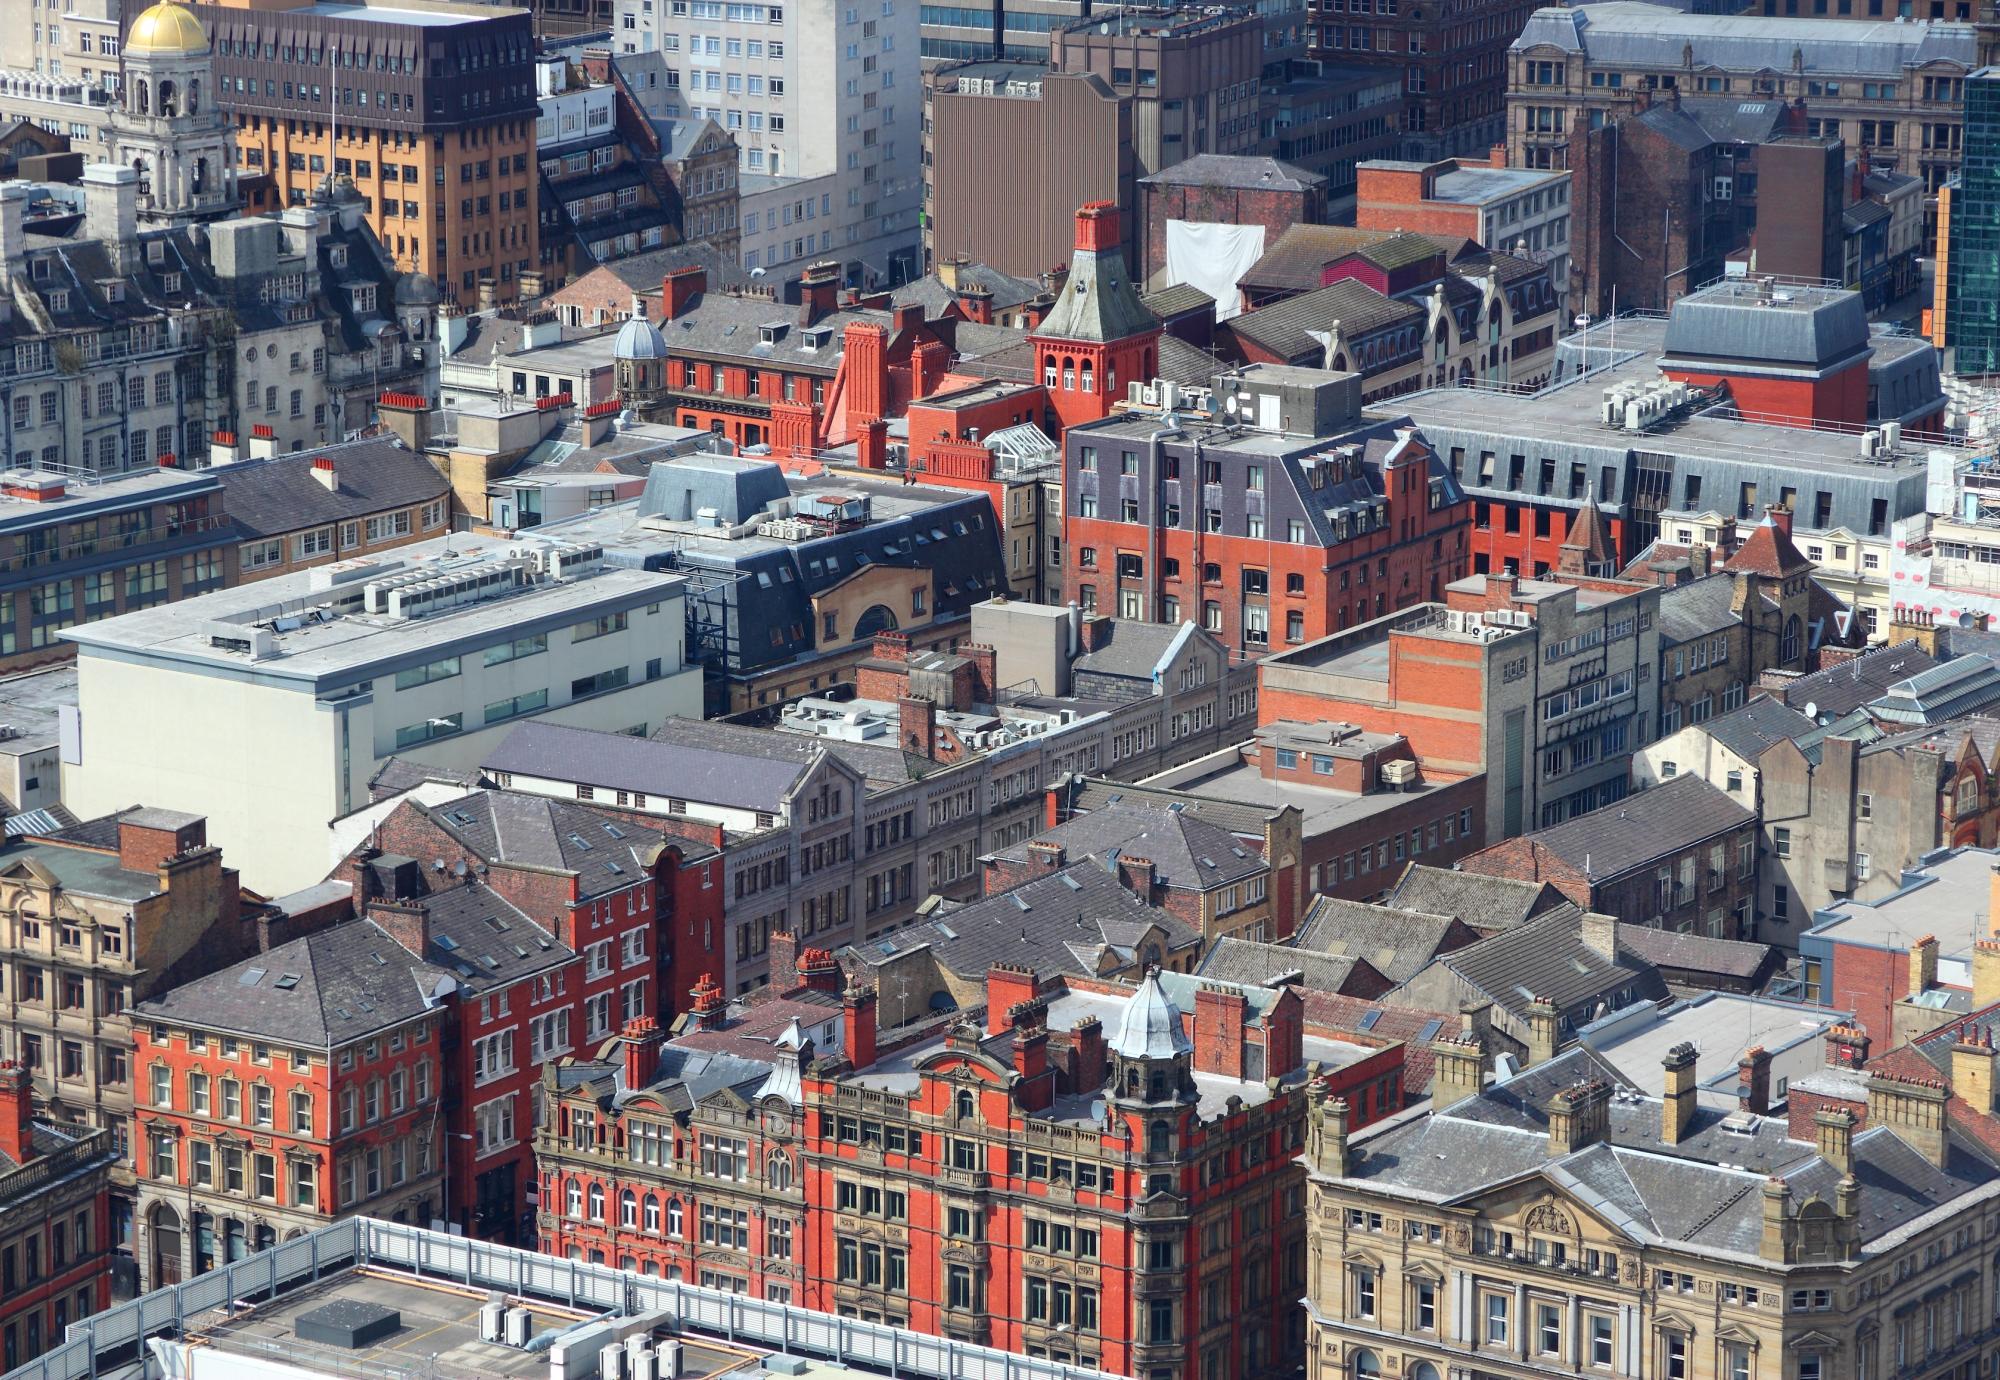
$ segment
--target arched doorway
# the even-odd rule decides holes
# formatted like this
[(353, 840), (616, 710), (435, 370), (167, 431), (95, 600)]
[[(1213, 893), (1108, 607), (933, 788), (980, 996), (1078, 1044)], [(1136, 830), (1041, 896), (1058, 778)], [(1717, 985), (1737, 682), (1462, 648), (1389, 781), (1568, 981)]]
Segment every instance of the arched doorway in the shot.
[(153, 1211), (149, 1231), (151, 1245), (150, 1278), (154, 1288), (181, 1283), (183, 1275), (183, 1244), (181, 1218), (171, 1205), (159, 1204)]

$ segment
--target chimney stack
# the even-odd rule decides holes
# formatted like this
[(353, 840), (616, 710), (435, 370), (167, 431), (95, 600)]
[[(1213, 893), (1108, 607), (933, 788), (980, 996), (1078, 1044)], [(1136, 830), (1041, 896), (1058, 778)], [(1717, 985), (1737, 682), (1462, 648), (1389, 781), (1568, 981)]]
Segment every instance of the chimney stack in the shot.
[(842, 976), (838, 962), (830, 951), (817, 947), (807, 947), (799, 950), (796, 963), (799, 983), (806, 990), (837, 994), (842, 990)]
[(1934, 935), (1926, 934), (1911, 943), (1908, 958), (1908, 997), (1914, 1000), (1936, 985), (1938, 976), (1939, 942)]
[(1566, 1155), (1605, 1141), (1609, 1132), (1609, 1111), (1612, 1089), (1610, 1083), (1599, 1078), (1559, 1090), (1549, 1099), (1546, 1109), (1549, 1127), (1549, 1153), (1553, 1156)]
[(656, 1020), (649, 1016), (640, 1016), (627, 1021), (622, 1031), (626, 1090), (631, 1091), (645, 1087), (653, 1080), (658, 1068), (659, 1052), (664, 1036)]
[(1771, 1055), (1764, 1047), (1756, 1046), (1745, 1052), (1739, 1059), (1739, 1103), (1742, 1110), (1758, 1115), (1768, 1115), (1771, 1109)]
[(427, 958), (429, 934), (427, 907), (423, 903), (377, 900), (369, 903), (366, 908), (366, 917), (380, 927), (394, 941), (420, 960)]
[(877, 996), (873, 989), (861, 987), (857, 981), (849, 984), (843, 994), (842, 1013), (843, 1054), (853, 1070), (863, 1070), (871, 1067), (876, 1059), (878, 1033), (877, 1016)]
[(798, 322), (801, 327), (809, 327), (837, 310), (840, 269), (838, 265), (830, 262), (822, 262), (809, 265), (800, 277), (800, 308)]
[(1952, 1047), (1950, 1077), (1953, 1092), (1982, 1116), (1990, 1115), (1994, 1110), (1995, 1079), (1994, 1074), (1995, 1051), (1991, 1043), (1983, 1042), (1979, 1031), (1969, 1028), (1963, 1029)]
[(1950, 1100), (1953, 1094), (1950, 1086), (1940, 1079), (1913, 1079), (1875, 1074), (1868, 1079), (1867, 1125), (1888, 1127), (1933, 1165), (1942, 1168), (1946, 1159)]
[(1529, 1003), (1526, 1014), (1527, 1034), (1527, 1062), (1531, 1065), (1543, 1063), (1553, 1058), (1557, 1050), (1560, 1028), (1560, 1015), (1553, 1003), (1544, 997), (1536, 997)]
[(712, 1029), (720, 1027), (727, 1018), (727, 1003), (720, 986), (708, 972), (701, 975), (692, 989), (690, 1010), (697, 1028)]
[(1857, 1119), (1853, 1111), (1844, 1107), (1835, 1106), (1819, 1108), (1814, 1117), (1818, 1152), (1844, 1176), (1853, 1172), (1853, 1137)]
[[(140, 267), (137, 215), (138, 203), (138, 173), (132, 168), (110, 162), (86, 166), (82, 175), (85, 197), (86, 235), (103, 243), (113, 271), (121, 276), (136, 272)], [(9, 260), (9, 269), (18, 266), (18, 260)]]
[(1584, 946), (1608, 962), (1615, 962), (1618, 955), (1617, 931), (1619, 922), (1613, 916), (1585, 911), (1580, 922), (1580, 938)]
[(339, 493), (339, 485), (334, 460), (326, 456), (318, 456), (311, 461), (311, 476), (318, 484), (329, 492)]
[(668, 322), (679, 319), (698, 304), (706, 289), (706, 270), (699, 266), (687, 266), (670, 270), (664, 277), (662, 283), (662, 305), (661, 322)]
[(1121, 246), (1121, 234), (1119, 210), (1114, 201), (1092, 201), (1080, 207), (1076, 216), (1075, 250), (1079, 252), (1089, 253), (1119, 250)]
[(768, 984), (773, 993), (784, 995), (797, 990), (801, 984), (798, 963), (799, 954), (797, 938), (792, 932), (782, 930), (773, 932), (767, 940)]
[(1433, 1113), (1480, 1094), (1484, 1084), (1485, 1054), (1479, 1034), (1468, 1031), (1457, 1034), (1446, 1034), (1432, 1043), (1433, 1069), (1429, 1091)]
[(1678, 1145), (1690, 1131), (1696, 1109), (1696, 1084), (1697, 1050), (1691, 1041), (1673, 1047), (1664, 1058), (1665, 1088), (1662, 1112), (1662, 1140), (1669, 1145)]
[(1037, 982), (1034, 972), (1026, 966), (996, 962), (988, 968), (985, 981), (987, 1014), (986, 1033), (994, 1036), (1013, 1027), (1011, 1012), (1015, 1007), (1034, 1001), (1037, 995)]

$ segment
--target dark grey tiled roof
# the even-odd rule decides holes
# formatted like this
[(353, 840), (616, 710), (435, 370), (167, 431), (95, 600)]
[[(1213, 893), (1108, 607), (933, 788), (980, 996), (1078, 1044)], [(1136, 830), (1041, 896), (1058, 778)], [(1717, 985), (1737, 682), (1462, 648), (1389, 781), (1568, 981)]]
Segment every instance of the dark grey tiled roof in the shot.
[(957, 266), (959, 292), (947, 287), (935, 272), (893, 290), (890, 299), (893, 305), (923, 305), (927, 318), (938, 316), (959, 300), (961, 292), (982, 291), (990, 295), (991, 305), (996, 311), (1011, 309), (1041, 294), (1041, 285), (1034, 280), (1012, 276), (984, 263), (973, 262)]
[(1193, 629), (1191, 624), (1146, 623), (1133, 619), (1113, 619), (1101, 635), (1106, 639), (1096, 650), (1083, 653), (1073, 663), (1072, 670), (1150, 681), (1153, 672), (1176, 642)]
[[(487, 755), (482, 767), (489, 773), (508, 773), (586, 783), (602, 788), (697, 800), (740, 809), (777, 812), (785, 795), (807, 770), (806, 754), (774, 759), (696, 746), (679, 741), (681, 722), (673, 719), (661, 729), (664, 738), (650, 739), (539, 722), (521, 724)], [(815, 743), (801, 739), (809, 749)]]
[(1241, 190), (1274, 190), (1301, 191), (1324, 186), (1328, 180), (1320, 174), (1264, 155), (1234, 155), (1205, 153), (1192, 156), (1140, 180), (1142, 184), (1231, 188)]
[(1905, 643), (1871, 651), (1844, 663), (1784, 683), (1770, 691), (1790, 707), (1803, 711), (1809, 703), (1815, 706), (1821, 720), (1838, 717), (1866, 705), (1884, 694), (1889, 686), (1937, 666), (1939, 662), (1914, 644)]
[[(450, 488), (434, 464), (423, 455), (406, 449), (392, 437), (361, 441), (272, 459), (222, 466), (209, 471), (223, 483), (226, 514), (245, 539), (265, 538), (404, 508), (448, 497)], [(314, 463), (321, 457), (334, 461), (337, 487), (330, 490), (314, 478)]]
[[(1711, 1108), (1697, 1108), (1689, 1131), (1674, 1145), (1662, 1143), (1660, 1099), (1641, 1095), (1590, 1050), (1574, 1048), (1449, 1107), (1405, 1115), (1357, 1137), (1348, 1178), (1442, 1203), (1471, 1200), (1537, 1170), (1637, 1244), (1680, 1243), (1699, 1249), (1755, 1257), (1761, 1244), (1764, 1183), (1769, 1175), (1784, 1179), (1796, 1203), (1816, 1196), (1831, 1201), (1839, 1174), (1811, 1143), (1790, 1139), (1784, 1118), (1743, 1118)], [(2000, 1173), (1971, 1140), (1952, 1134), (1941, 1169), (1918, 1154), (1888, 1126), (1871, 1126), (1853, 1138), (1861, 1238), (1869, 1242), (1934, 1211)], [(1612, 1085), (1608, 1139), (1560, 1156), (1548, 1150), (1546, 1105), (1556, 1092), (1596, 1079)]]
[(1363, 958), (1392, 982), (1406, 982), (1435, 958), (1459, 922), (1449, 917), (1322, 896), (1315, 899), (1300, 925), (1295, 942), (1300, 949), (1331, 955), (1345, 955)]
[(1214, 309), (1215, 299), (1201, 289), (1188, 284), (1177, 284), (1145, 295), (1142, 300), (1149, 310), (1162, 319), (1201, 309)]
[(1684, 775), (1628, 797), (1622, 801), (1527, 836), (1531, 841), (1580, 869), (1587, 865), (1592, 878), (1607, 879), (1683, 850), (1717, 834), (1756, 823), (1755, 813), (1695, 775)]
[(1016, 862), (1030, 860), (1029, 842), (1049, 842), (1062, 844), (1071, 860), (1087, 857), (1107, 858), (1113, 853), (1152, 861), (1156, 878), (1165, 885), (1204, 891), (1268, 871), (1266, 859), (1237, 841), (1230, 832), (1184, 811), (1126, 802), (1077, 816), (1028, 840), (999, 851), (994, 856)]
[(667, 722), (651, 736), (656, 740), (767, 761), (810, 763), (820, 749), (866, 778), (873, 788), (902, 785), (936, 769), (928, 759), (913, 757), (893, 747), (825, 739), (722, 721), (674, 719)]
[(1708, 973), (1748, 981), (1761, 977), (1776, 961), (1779, 952), (1769, 945), (1666, 930), (1645, 925), (1621, 924), (1617, 932), (1620, 946), (1660, 968), (1679, 971)]
[(1795, 741), (1814, 731), (1814, 724), (1803, 715), (1789, 708), (1779, 699), (1766, 695), (1760, 695), (1736, 710), (1708, 722), (1703, 729), (1710, 737), (1739, 757), (1753, 764), (1767, 747), (1781, 740)]
[(1455, 917), (1481, 931), (1515, 928), (1532, 917), (1567, 903), (1547, 884), (1470, 873), (1426, 865), (1412, 864), (1387, 898), (1387, 904), (1403, 910)]
[(1639, 1001), (1666, 997), (1667, 990), (1656, 969), (1642, 958), (1622, 950), (1615, 963), (1583, 943), (1580, 912), (1571, 906), (1437, 959), (1514, 1016), (1522, 1016), (1534, 998), (1552, 1001), (1560, 1013), (1571, 1013), (1630, 987)]
[(1085, 813), (1128, 801), (1157, 808), (1180, 807), (1184, 812), (1238, 835), (1262, 839), (1269, 823), (1288, 807), (1268, 806), (1221, 800), (1162, 787), (1150, 787), (1095, 777), (1074, 780), (1065, 798), (1066, 809)]
[(1314, 952), (1297, 948), (1224, 936), (1216, 941), (1196, 971), (1200, 977), (1224, 981), (1266, 986), (1290, 982), (1312, 991), (1340, 993), (1358, 968), (1366, 972), (1370, 965), (1356, 957)]
[(427, 783), (457, 784), (470, 790), (478, 784), (478, 772), (430, 765), (397, 754), (386, 760), (369, 781), (370, 790), (378, 800)]
[(426, 912), (428, 942), (422, 958), (432, 966), (452, 972), (462, 986), (474, 992), (501, 986), (548, 971), (574, 959), (574, 951), (559, 943), (551, 933), (481, 882), (469, 881), (462, 884), (446, 884), (412, 902)]
[(628, 888), (648, 875), (647, 855), (660, 840), (660, 834), (584, 806), (543, 796), (486, 789), (431, 807), (425, 812), (473, 852), (489, 860), (574, 873), (582, 899)]
[(1664, 589), (1660, 594), (1658, 624), (1661, 640), (1674, 643), (1688, 643), (1700, 637), (1721, 632), (1740, 623), (1742, 617), (1731, 608), (1736, 580), (1727, 574), (1718, 573)]
[(325, 1048), (340, 1045), (415, 1018), (434, 1007), (430, 997), (456, 975), (418, 960), (372, 921), (363, 918), (315, 933), (179, 986), (133, 1009), (144, 1019), (197, 1024), (207, 1028)]
[(1168, 911), (1150, 906), (1122, 886), (1102, 863), (1090, 859), (1041, 875), (1010, 891), (939, 912), (931, 918), (842, 950), (869, 965), (927, 946), (945, 969), (964, 978), (981, 979), (993, 964), (1004, 962), (1026, 965), (1039, 974), (1066, 973), (1091, 976), (1137, 964), (1146, 937), (1157, 932), (1163, 958), (1200, 947), (1200, 934)]

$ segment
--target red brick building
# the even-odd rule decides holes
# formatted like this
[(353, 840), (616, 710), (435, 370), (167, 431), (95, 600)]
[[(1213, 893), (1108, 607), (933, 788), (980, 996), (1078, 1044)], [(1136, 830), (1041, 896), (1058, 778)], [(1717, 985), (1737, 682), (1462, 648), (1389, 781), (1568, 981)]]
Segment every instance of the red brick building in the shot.
[[(451, 1088), (467, 1096), (446, 1149), (451, 1161), (454, 1220), (488, 1240), (521, 1240), (526, 1187), (532, 1182), (532, 1092), (543, 1060), (599, 1044), (639, 1017), (663, 1017), (661, 978), (670, 972), (674, 930), (683, 926), (694, 939), (720, 921), (720, 871), (711, 845), (662, 837), (662, 822), (542, 797), (505, 791), (482, 791), (432, 806), (407, 800), (376, 827), (371, 845), (350, 858), (343, 871), (354, 884), (357, 905), (372, 908), (378, 900), (426, 903), (402, 865), (416, 858), (430, 874), (429, 888), (450, 895), (448, 883), (472, 873), (506, 907), (547, 925), (552, 949), (575, 957), (549, 975), (553, 992), (484, 992), (478, 1003), (461, 1002)], [(481, 1041), (515, 1045), (504, 1075), (474, 1066)], [(536, 942), (493, 928), (493, 940), (511, 952)]]
[(1195, 621), (1245, 658), (1307, 642), (1430, 599), (1467, 570), (1469, 509), (1456, 482), (1420, 436), (1360, 420), (1359, 379), (1274, 366), (1252, 366), (1215, 377), (1212, 401), (1232, 408), (1227, 420), (1206, 411), (1210, 398), (1197, 396), (1169, 415), (1135, 411), (1071, 429), (1065, 439), (1065, 589), (1083, 609), (1160, 622)]
[(301, 938), (142, 1003), (134, 1010), (141, 1266), (149, 1288), (179, 1282), (341, 1216), (361, 1213), (424, 1225), (441, 1213), (446, 1191), (438, 1150), (450, 1127), (439, 1114), (447, 1063), (444, 1039), (455, 972), (422, 961), (373, 920), (363, 919)]
[(1161, 287), (1173, 285), (1165, 276), (1168, 220), (1262, 227), (1265, 245), (1271, 245), (1293, 224), (1321, 224), (1327, 219), (1328, 180), (1317, 172), (1269, 157), (1212, 153), (1183, 159), (1138, 180), (1140, 200), (1137, 233), (1140, 282)]
[(33, 1088), (25, 1070), (10, 1061), (0, 1065), (0, 1364), (19, 1366), (62, 1341), (67, 1327), (109, 1306), (113, 1247), (109, 1173), (116, 1156), (111, 1131), (34, 1118), (32, 1110)]

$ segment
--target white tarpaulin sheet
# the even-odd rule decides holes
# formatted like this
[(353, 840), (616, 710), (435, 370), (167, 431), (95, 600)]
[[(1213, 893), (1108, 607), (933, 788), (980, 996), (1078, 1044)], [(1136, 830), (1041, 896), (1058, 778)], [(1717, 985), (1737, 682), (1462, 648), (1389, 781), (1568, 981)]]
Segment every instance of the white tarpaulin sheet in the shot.
[(1189, 284), (1215, 298), (1217, 321), (1228, 320), (1241, 312), (1237, 280), (1255, 264), (1264, 252), (1265, 232), (1261, 226), (1192, 222), (1169, 219), (1166, 228), (1166, 285)]

